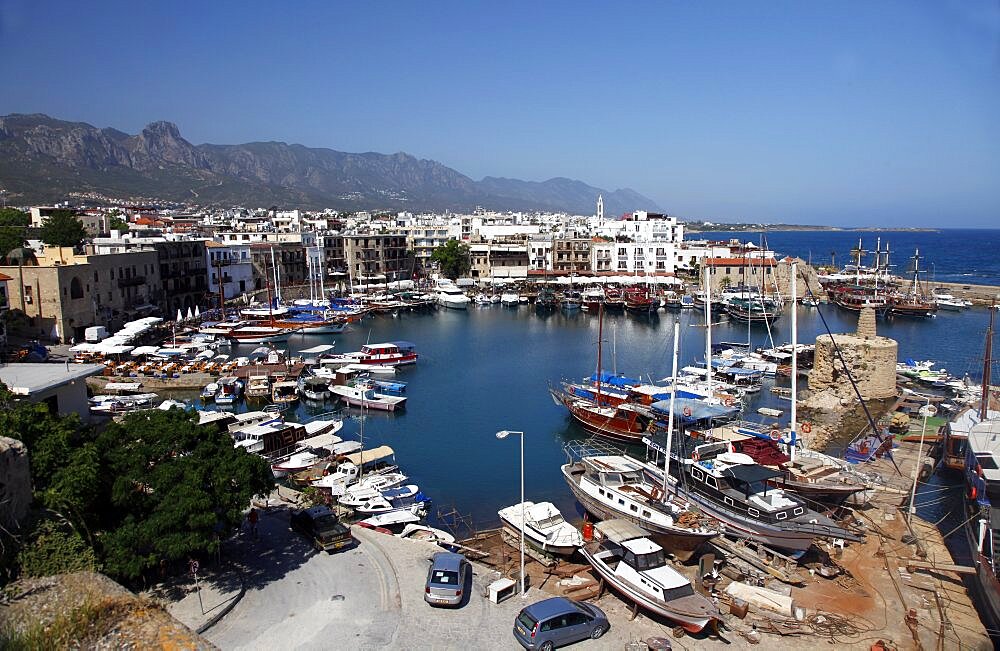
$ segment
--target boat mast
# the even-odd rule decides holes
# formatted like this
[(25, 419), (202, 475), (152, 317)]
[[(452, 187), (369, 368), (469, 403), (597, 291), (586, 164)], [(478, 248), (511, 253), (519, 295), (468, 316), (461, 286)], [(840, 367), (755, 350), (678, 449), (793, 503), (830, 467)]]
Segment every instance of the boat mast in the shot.
[(792, 296), (791, 315), (791, 337), (792, 349), (791, 372), (791, 402), (790, 425), (789, 458), (794, 463), (797, 433), (797, 353), (798, 338), (797, 333), (797, 262), (791, 262), (791, 292)]
[(601, 401), (602, 367), (602, 353), (603, 331), (603, 301), (599, 305), (599, 334), (597, 350), (597, 398), (596, 405), (600, 409)]
[(706, 332), (705, 348), (706, 362), (706, 370), (708, 401), (711, 402), (714, 395), (712, 389), (712, 380), (711, 351), (712, 347), (711, 328), (711, 293), (710, 272), (707, 265), (703, 269), (705, 293), (705, 310)]
[(994, 318), (996, 311), (996, 305), (994, 300), (990, 307), (990, 320), (987, 332), (982, 383), (982, 388), (980, 412), (980, 422), (984, 421), (988, 418), (989, 402), (989, 396), (991, 377), (991, 353), (994, 324)]
[(677, 374), (679, 343), (679, 330), (680, 332), (679, 320), (675, 319), (674, 323), (673, 344), (671, 394), (670, 400), (668, 424), (665, 461), (664, 460), (663, 493), (665, 497), (667, 493), (667, 484), (672, 451), (675, 410), (675, 403), (677, 388)]
[[(280, 301), (280, 286), (278, 283), (278, 271), (277, 266), (275, 260), (275, 255), (274, 248), (272, 245), (270, 248), (273, 275), (276, 298)], [(269, 306), (271, 302), (271, 298), (269, 293)]]
[(322, 303), (327, 301), (325, 289), (324, 276), (325, 274), (324, 261), (325, 248), (317, 247), (319, 263), (319, 284), (320, 296), (319, 298)]

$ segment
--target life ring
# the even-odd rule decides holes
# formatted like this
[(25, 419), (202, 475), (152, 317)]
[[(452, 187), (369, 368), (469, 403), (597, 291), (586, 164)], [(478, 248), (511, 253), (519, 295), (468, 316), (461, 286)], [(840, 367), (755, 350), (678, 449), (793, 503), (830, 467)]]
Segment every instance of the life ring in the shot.
[(974, 484), (973, 486), (970, 486), (970, 488), (968, 492), (968, 497), (970, 500), (974, 500), (977, 498), (978, 490), (977, 492), (977, 488)]
[(692, 453), (692, 459), (694, 462), (698, 462), (700, 458), (700, 454), (696, 451)]
[(662, 496), (662, 490), (654, 486), (651, 491), (651, 496), (654, 501), (659, 501)]
[(727, 406), (732, 406), (732, 405), (734, 401), (732, 396), (726, 396), (724, 400), (724, 405)]
[(692, 415), (692, 411), (691, 407), (687, 406), (685, 406), (682, 411), (682, 412), (685, 417), (689, 417)]
[(771, 430), (770, 431), (770, 436), (771, 440), (775, 441), (779, 441), (781, 437), (780, 431), (776, 428)]
[(811, 432), (812, 430), (811, 423), (809, 422), (805, 422), (801, 424), (801, 430), (802, 432), (807, 434)]

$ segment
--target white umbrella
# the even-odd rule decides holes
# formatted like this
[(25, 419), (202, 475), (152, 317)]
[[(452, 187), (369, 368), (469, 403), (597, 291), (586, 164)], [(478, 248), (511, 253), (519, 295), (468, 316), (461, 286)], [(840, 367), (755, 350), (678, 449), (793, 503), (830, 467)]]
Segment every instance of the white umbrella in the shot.
[(200, 317), (200, 310), (198, 306), (196, 305), (194, 309), (194, 315), (196, 318)]
[(187, 312), (187, 320), (189, 320), (193, 319), (193, 313), (191, 308), (189, 307), (188, 311)]
[(180, 309), (178, 309), (176, 319), (177, 323), (178, 322), (182, 321), (183, 319), (182, 313)]

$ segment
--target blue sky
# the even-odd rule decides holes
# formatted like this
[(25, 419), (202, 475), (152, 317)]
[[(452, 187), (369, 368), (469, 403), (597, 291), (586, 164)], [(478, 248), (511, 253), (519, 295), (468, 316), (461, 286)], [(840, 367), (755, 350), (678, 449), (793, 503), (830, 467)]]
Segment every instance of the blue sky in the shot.
[(152, 120), (168, 119), (194, 144), (278, 140), (350, 151), (405, 152), (442, 162), (476, 179), (489, 175), (539, 180), (562, 175), (607, 188), (632, 187), (683, 218), (856, 225), (1000, 226), (1000, 3), (974, 0), (826, 2), (120, 2), (60, 2), (1, 0), (0, 16), (0, 114), (38, 112), (135, 133)]

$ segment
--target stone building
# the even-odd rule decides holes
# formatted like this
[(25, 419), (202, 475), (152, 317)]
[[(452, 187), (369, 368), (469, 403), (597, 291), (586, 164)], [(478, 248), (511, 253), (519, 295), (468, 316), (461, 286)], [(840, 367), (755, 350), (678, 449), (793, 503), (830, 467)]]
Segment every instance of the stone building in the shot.
[(303, 285), (306, 281), (308, 272), (307, 267), (306, 251), (301, 243), (257, 243), (250, 246), (250, 256), (253, 269), (254, 289), (259, 290), (267, 288), (269, 283), (273, 289), (275, 274), (274, 267), (277, 266), (277, 277), (279, 285), (287, 287)]
[(344, 246), (348, 272), (354, 281), (381, 283), (390, 282), (409, 278), (411, 273), (407, 255), (407, 237), (403, 234), (362, 234), (362, 235), (344, 235)]
[(19, 266), (0, 267), (0, 272), (12, 278), (8, 283), (10, 309), (18, 309), (29, 318), (29, 329), (22, 334), (68, 341), (72, 338), (82, 341), (86, 327), (102, 325), (112, 331), (121, 327), (125, 322), (148, 315), (156, 309), (161, 292), (159, 255), (152, 247), (136, 247), (128, 252), (97, 255), (76, 254), (72, 248), (47, 247), (43, 254), (35, 256), (27, 254), (21, 257)]
[(845, 364), (861, 395), (864, 400), (878, 400), (896, 397), (896, 369), (898, 344), (894, 340), (876, 335), (875, 311), (867, 307), (860, 314), (856, 333), (817, 336), (816, 341), (814, 366), (809, 376), (809, 390), (814, 393), (823, 392), (832, 393), (844, 401), (856, 401), (857, 396), (845, 369)]
[(555, 274), (586, 273), (591, 271), (591, 238), (557, 238), (553, 239), (551, 253), (552, 269)]
[(777, 263), (775, 259), (765, 257), (759, 258), (749, 257), (717, 258), (709, 258), (705, 259), (703, 268), (707, 269), (710, 275), (712, 292), (716, 292), (728, 287), (734, 287), (742, 285), (760, 289), (767, 294), (776, 292), (776, 275), (775, 270)]
[(208, 273), (205, 240), (162, 240), (151, 243), (159, 257), (160, 277), (162, 292), (157, 299), (164, 316), (172, 316), (179, 310), (186, 311), (197, 306), (205, 306), (208, 301), (206, 297), (208, 290)]

